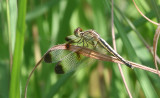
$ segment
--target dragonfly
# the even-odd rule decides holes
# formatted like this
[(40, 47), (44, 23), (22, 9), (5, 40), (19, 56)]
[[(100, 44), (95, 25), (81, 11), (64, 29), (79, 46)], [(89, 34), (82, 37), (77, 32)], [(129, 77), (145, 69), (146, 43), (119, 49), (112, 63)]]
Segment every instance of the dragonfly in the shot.
[[(83, 47), (85, 42), (86, 43), (88, 47), (88, 44), (91, 44), (95, 46), (95, 48), (98, 43), (100, 46), (101, 46), (110, 53), (125, 64), (127, 66), (130, 68), (133, 68), (131, 64), (117, 53), (103, 38), (101, 38), (99, 34), (95, 31), (91, 29), (92, 30), (89, 30), (83, 31), (79, 26), (76, 30), (75, 28), (74, 35), (79, 38), (80, 38), (80, 40), (76, 42), (79, 43), (83, 43)], [(68, 38), (70, 42), (70, 39), (72, 43), (73, 42), (75, 41), (72, 41), (72, 40), (73, 39)]]
[[(131, 68), (132, 68), (132, 65), (123, 58), (116, 52), (114, 50), (104, 39), (100, 37), (98, 33), (93, 30), (88, 30), (84, 31), (80, 28), (76, 28), (74, 32), (74, 35), (71, 35), (66, 37), (67, 42), (66, 47), (69, 48), (70, 48), (70, 44), (72, 44), (76, 43), (78, 45), (76, 46), (87, 47), (92, 46), (96, 48), (98, 44), (99, 45), (101, 46), (115, 57), (122, 62), (127, 66)], [(56, 73), (58, 74), (62, 74), (71, 72), (79, 68), (79, 66), (82, 62), (86, 60), (87, 57), (82, 56), (82, 55), (78, 52), (82, 50), (81, 49), (74, 51), (60, 50), (61, 49), (52, 51), (45, 55), (44, 60), (47, 63), (56, 63), (55, 70)]]
[[(100, 37), (98, 33), (93, 30), (88, 30), (84, 31), (80, 28), (78, 28), (74, 31), (74, 35), (68, 36), (67, 35), (67, 39), (66, 37), (67, 42), (64, 46), (66, 47), (64, 48), (58, 48), (57, 49), (58, 45), (53, 48), (53, 47), (48, 50), (35, 66), (31, 72), (27, 80), (27, 82), (25, 88), (25, 98), (27, 97), (27, 89), (29, 82), (31, 76), (37, 67), (42, 61), (43, 60), (47, 63), (56, 63), (55, 70), (56, 73), (59, 74), (63, 74), (71, 72), (81, 67), (78, 66), (83, 62), (91, 58), (92, 58), (104, 61), (112, 61), (112, 59), (109, 60), (107, 56), (103, 54), (100, 54), (100, 53), (90, 49), (88, 49), (90, 45), (96, 48), (98, 44), (103, 47), (103, 48), (109, 52), (114, 56), (120, 61), (126, 65), (127, 66), (131, 68), (132, 68), (132, 65), (123, 58), (116, 52), (112, 49), (112, 48), (104, 39)], [(72, 49), (76, 47), (72, 47), (74, 43), (78, 43), (76, 44), (79, 45), (81, 44), (81, 48), (80, 46), (75, 46), (79, 48), (77, 49)], [(82, 54), (83, 51), (83, 56)], [(88, 66), (88, 63), (87, 64)]]

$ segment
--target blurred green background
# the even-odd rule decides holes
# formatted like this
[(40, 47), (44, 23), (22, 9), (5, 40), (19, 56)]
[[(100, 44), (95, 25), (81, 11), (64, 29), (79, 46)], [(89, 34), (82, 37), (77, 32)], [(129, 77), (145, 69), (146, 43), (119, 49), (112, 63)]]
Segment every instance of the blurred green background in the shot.
[[(90, 29), (96, 30), (100, 35), (103, 38), (112, 46), (111, 31), (111, 0), (27, 0), (1, 0), (0, 3), (0, 98), (17, 98), (24, 97), (24, 89), (28, 76), (32, 69), (41, 57), (51, 46), (65, 43), (65, 37), (72, 34), (77, 27), (81, 27), (85, 30)], [(27, 94), (28, 98), (100, 98), (104, 98), (108, 97), (115, 98), (129, 98), (116, 63), (96, 61), (97, 62), (91, 64), (81, 63), (85, 65), (91, 65), (79, 70), (76, 72), (63, 75), (59, 75), (55, 74), (54, 69), (55, 64), (47, 64), (43, 62), (36, 70), (30, 81)], [(155, 68), (153, 61), (153, 57), (144, 44), (142, 40), (143, 38), (152, 48), (154, 34), (157, 27), (144, 19), (137, 11), (134, 6), (132, 1), (124, 0), (114, 0), (114, 15), (116, 39), (118, 53), (128, 60), (150, 67)], [(160, 78), (155, 74), (137, 69), (130, 69), (126, 66), (122, 66), (126, 81), (133, 97), (136, 98), (141, 97), (156, 98), (160, 97)], [(137, 5), (140, 7), (141, 11), (151, 19), (156, 22), (160, 21), (160, 0), (136, 0)], [(157, 49), (158, 55), (160, 55), (160, 44)], [(10, 65), (12, 62), (13, 66)]]

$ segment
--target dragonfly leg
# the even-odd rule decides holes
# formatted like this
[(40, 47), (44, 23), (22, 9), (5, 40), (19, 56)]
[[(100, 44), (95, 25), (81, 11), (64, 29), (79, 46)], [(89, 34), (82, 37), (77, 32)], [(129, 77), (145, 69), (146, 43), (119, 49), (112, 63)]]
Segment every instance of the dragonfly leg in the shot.
[(84, 46), (84, 38), (82, 42), (83, 42), (83, 48)]
[(98, 44), (97, 40), (95, 45), (95, 42), (94, 44), (94, 48), (96, 48)]
[(90, 44), (94, 47), (98, 46), (97, 45), (97, 41), (96, 44), (94, 43), (93, 38), (91, 38), (85, 41)]
[(88, 48), (88, 43), (89, 42), (85, 41), (87, 46)]
[(79, 38), (81, 39), (76, 42), (79, 44), (83, 42), (81, 40), (84, 38)]

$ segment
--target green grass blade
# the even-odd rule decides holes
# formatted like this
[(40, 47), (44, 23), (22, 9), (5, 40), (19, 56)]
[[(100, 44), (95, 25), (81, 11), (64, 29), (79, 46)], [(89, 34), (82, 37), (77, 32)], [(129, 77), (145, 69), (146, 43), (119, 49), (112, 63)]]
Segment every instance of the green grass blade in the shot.
[(66, 81), (67, 83), (67, 78), (68, 80), (70, 76), (73, 75), (73, 72), (66, 74), (61, 77), (51, 88), (49, 91), (50, 92), (46, 95), (47, 97), (45, 98), (51, 98), (59, 91), (60, 87), (62, 87), (63, 86)]
[[(17, 5), (16, 0), (12, 0), (8, 2), (9, 4), (9, 8), (7, 8), (7, 13), (8, 21), (8, 25), (9, 39), (10, 49), (10, 53), (14, 53), (12, 52), (14, 51), (15, 37), (16, 30), (17, 16)], [(10, 54), (12, 55), (14, 54)]]
[(13, 63), (11, 75), (10, 88), (10, 93), (9, 97), (12, 98), (20, 98), (20, 82), (21, 66), (20, 66), (21, 64), (22, 56), (24, 41), (25, 28), (25, 24), (26, 8), (27, 0), (20, 0), (19, 2), (19, 6), (20, 10), (19, 8), (18, 18), (16, 30), (16, 38), (15, 47), (13, 59)]

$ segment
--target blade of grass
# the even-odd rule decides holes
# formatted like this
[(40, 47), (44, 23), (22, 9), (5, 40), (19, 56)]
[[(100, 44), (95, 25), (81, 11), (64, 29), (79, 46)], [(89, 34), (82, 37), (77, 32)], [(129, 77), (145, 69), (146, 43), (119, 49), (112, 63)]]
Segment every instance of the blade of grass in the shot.
[(17, 3), (13, 1), (15, 0), (13, 0), (8, 2), (8, 0), (6, 0), (7, 10), (7, 15), (8, 29), (8, 33), (9, 45), (9, 49), (10, 63), (10, 72), (12, 67), (12, 63), (13, 57), (12, 59), (13, 55), (12, 57), (13, 54), (15, 41), (15, 36), (16, 28), (17, 14)]
[(49, 91), (50, 92), (46, 95), (47, 97), (45, 98), (51, 98), (59, 91), (60, 87), (64, 85), (64, 84), (67, 80), (73, 73), (73, 72), (66, 74), (61, 77), (51, 88)]
[(25, 24), (26, 8), (27, 0), (19, 0), (19, 9), (18, 18), (16, 30), (16, 39), (14, 53), (13, 59), (13, 63), (11, 75), (10, 89), (10, 93), (9, 97), (12, 98), (20, 98), (20, 80), (21, 68), (20, 68), (22, 56), (24, 41), (25, 28)]
[(17, 5), (16, 0), (9, 0), (9, 2), (8, 1), (8, 0), (7, 1), (7, 3), (9, 3), (9, 9), (7, 6), (7, 11), (8, 23), (8, 27), (9, 37), (10, 35), (9, 40), (11, 39), (11, 43), (9, 42), (11, 45), (11, 51), (13, 52), (14, 51), (15, 37), (16, 28), (17, 18)]

